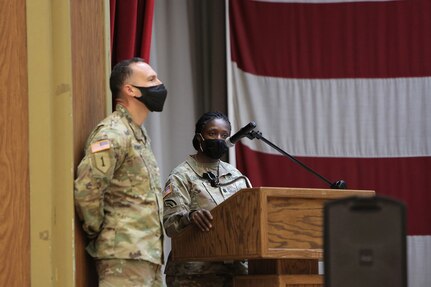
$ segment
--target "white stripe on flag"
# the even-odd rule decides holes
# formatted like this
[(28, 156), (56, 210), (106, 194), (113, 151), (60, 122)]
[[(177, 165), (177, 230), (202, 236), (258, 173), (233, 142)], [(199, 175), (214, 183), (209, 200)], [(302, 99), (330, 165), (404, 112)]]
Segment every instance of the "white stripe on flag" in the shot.
[[(265, 137), (287, 152), (298, 156), (343, 157), (407, 157), (431, 155), (431, 112), (431, 98), (429, 94), (431, 83), (431, 77), (413, 78), (358, 79), (292, 79), (258, 76), (241, 71), (233, 62), (233, 114), (237, 123), (246, 124), (253, 119), (257, 124), (257, 128)], [(272, 148), (259, 141), (251, 141), (244, 138), (243, 143), (254, 150), (270, 153), (277, 153)]]
[(398, 0), (254, 0), (252, 1), (259, 2), (278, 3), (311, 3), (318, 4), (323, 3), (321, 4), (336, 3), (342, 3), (347, 2), (345, 3), (352, 2), (381, 2), (400, 1)]
[(431, 273), (429, 271), (431, 264), (431, 257), (426, 255), (431, 254), (431, 236), (407, 236), (407, 248), (408, 282), (408, 286), (412, 287), (415, 286), (431, 286)]

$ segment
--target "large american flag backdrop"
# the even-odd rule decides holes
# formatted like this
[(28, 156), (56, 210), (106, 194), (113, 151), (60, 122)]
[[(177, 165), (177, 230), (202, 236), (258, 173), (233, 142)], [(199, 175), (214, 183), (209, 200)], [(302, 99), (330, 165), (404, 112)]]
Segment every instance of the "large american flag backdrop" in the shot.
[[(306, 1), (228, 0), (229, 115), (234, 127), (238, 129), (253, 120), (264, 137), (332, 182), (343, 178), (351, 189), (375, 190), (377, 194), (390, 197), (403, 202), (407, 206), (408, 257), (410, 286), (431, 286), (431, 276), (426, 275), (431, 264), (431, 1), (338, 1), (310, 0)], [(237, 167), (250, 178), (254, 186), (329, 188), (327, 184), (260, 140), (244, 138), (235, 148)]]

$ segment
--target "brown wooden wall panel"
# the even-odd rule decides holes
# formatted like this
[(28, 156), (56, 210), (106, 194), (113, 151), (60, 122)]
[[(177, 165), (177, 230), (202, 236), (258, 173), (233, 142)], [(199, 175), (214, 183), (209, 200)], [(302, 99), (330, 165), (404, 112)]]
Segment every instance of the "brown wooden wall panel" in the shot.
[(0, 259), (0, 286), (15, 286), (19, 287), (30, 286), (30, 240), (29, 175), (29, 157), (28, 116), (26, 30), (26, 0), (16, 0), (14, 1), (0, 1), (0, 34), (2, 38), (0, 42), (0, 179)]
[[(324, 199), (296, 198), (287, 201), (282, 197), (270, 197), (268, 200), (268, 210), (272, 211), (268, 215), (268, 248), (277, 249), (323, 249), (323, 211)], [(286, 234), (288, 240), (279, 237), (279, 234)]]
[[(75, 170), (83, 155), (84, 144), (89, 134), (99, 121), (105, 117), (106, 113), (106, 95), (108, 91), (106, 89), (105, 61), (106, 57), (105, 34), (105, 25), (104, 6), (104, 0), (91, 1), (83, 0), (71, 1), (72, 50), (73, 86), (74, 150), (74, 156)], [(86, 239), (78, 219), (76, 218), (75, 234), (76, 262), (76, 286), (84, 287), (89, 286), (96, 286), (97, 278), (95, 268), (91, 259), (85, 252)]]

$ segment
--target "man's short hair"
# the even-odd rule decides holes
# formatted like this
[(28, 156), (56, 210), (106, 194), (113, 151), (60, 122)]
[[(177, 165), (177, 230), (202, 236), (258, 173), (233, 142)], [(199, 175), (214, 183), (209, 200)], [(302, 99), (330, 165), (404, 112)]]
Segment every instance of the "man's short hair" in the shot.
[(147, 62), (143, 59), (138, 57), (134, 57), (134, 58), (129, 59), (118, 62), (113, 68), (110, 77), (110, 88), (114, 101), (118, 96), (120, 91), (126, 80), (132, 75), (133, 71), (131, 67), (130, 66), (131, 64), (136, 63), (142, 62), (146, 63)]

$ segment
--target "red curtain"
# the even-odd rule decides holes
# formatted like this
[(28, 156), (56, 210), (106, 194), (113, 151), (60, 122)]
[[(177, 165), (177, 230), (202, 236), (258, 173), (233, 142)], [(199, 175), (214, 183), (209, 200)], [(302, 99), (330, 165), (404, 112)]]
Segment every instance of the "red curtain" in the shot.
[(112, 66), (122, 60), (133, 57), (140, 57), (149, 62), (150, 57), (151, 37), (154, 8), (154, 0), (130, 0), (124, 1), (110, 0), (110, 17), (111, 23), (110, 27), (111, 39), (111, 62)]

